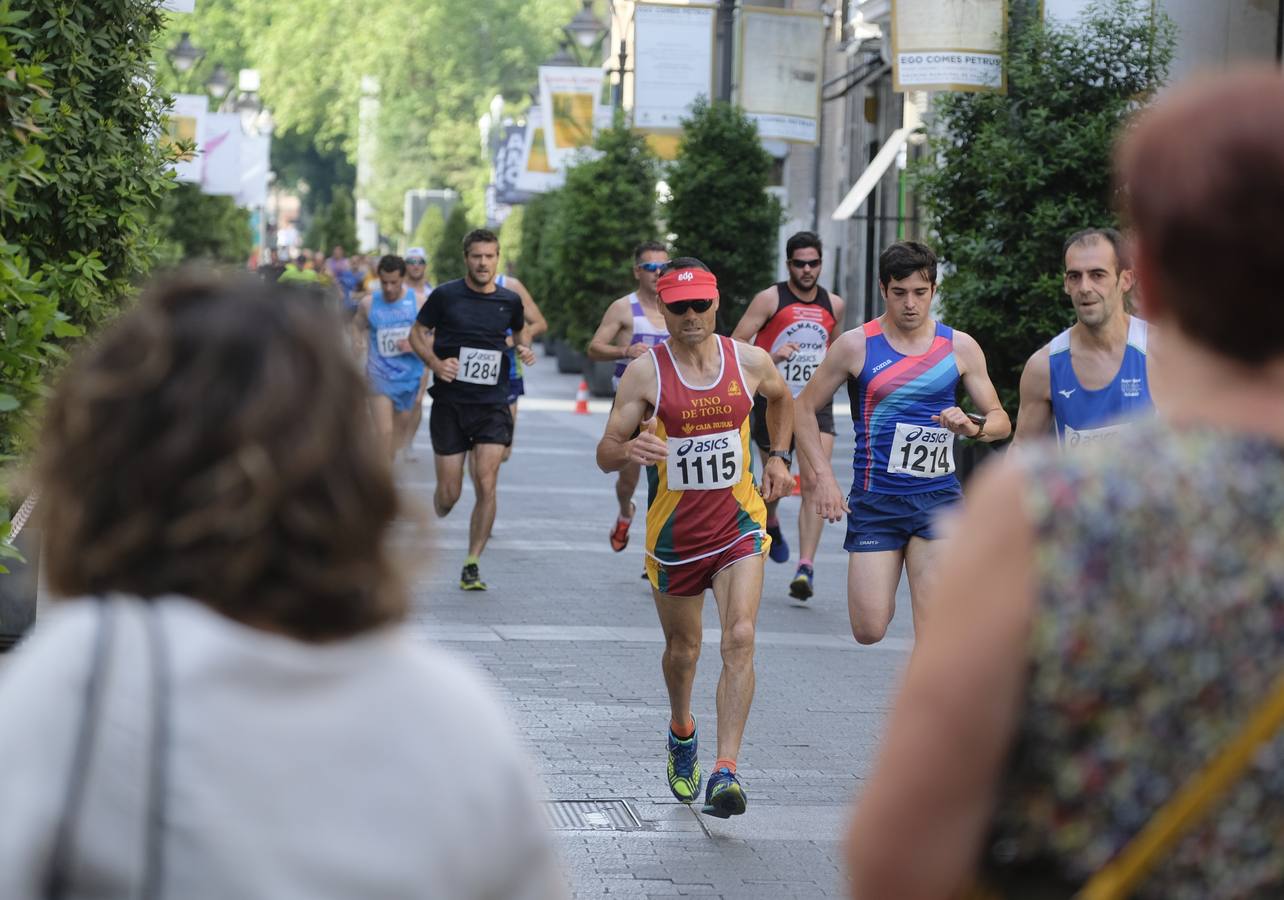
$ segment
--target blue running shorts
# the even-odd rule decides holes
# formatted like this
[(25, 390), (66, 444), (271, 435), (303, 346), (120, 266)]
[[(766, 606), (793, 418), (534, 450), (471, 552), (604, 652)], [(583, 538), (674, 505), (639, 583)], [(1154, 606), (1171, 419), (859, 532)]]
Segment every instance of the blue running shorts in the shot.
[(411, 382), (386, 382), (376, 379), (371, 379), (372, 391), (375, 394), (388, 397), (391, 401), (395, 412), (400, 413), (408, 411), (414, 407), (419, 391), (419, 379)]
[(887, 494), (853, 490), (849, 497), (849, 512), (844, 549), (850, 552), (876, 552), (903, 549), (912, 537), (935, 540), (934, 521), (939, 514), (956, 504), (962, 497), (961, 487), (955, 485), (934, 491), (904, 495)]

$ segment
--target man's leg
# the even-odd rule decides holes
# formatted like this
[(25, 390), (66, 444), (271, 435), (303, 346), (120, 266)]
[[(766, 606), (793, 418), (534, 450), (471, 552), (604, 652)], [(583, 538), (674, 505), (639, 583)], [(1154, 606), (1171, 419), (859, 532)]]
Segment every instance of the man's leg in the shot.
[[(518, 408), (517, 400), (513, 400), (509, 405), (513, 426), (514, 439), (515, 437), (515, 430)], [(512, 452), (512, 443), (510, 442), (507, 446), (503, 447), (503, 450), (501, 462), (506, 462), (510, 459)]]
[(407, 446), (413, 436), (416, 423), (413, 409), (408, 409), (404, 411), (394, 411), (393, 418), (394, 458), (395, 452)]
[[(824, 520), (811, 509), (805, 498), (802, 498), (798, 521), (800, 553), (800, 564), (811, 565), (817, 552), (820, 538), (825, 524)], [(827, 459), (831, 458), (835, 439), (834, 435), (822, 432), (820, 436), (823, 455)]]
[(417, 461), (417, 455), (414, 449), (414, 440), (418, 433), (422, 420), (422, 412), (423, 402), (430, 376), (430, 372), (426, 370), (420, 380), (413, 407), (410, 412), (411, 420), (408, 429), (408, 434), (402, 446), (405, 450), (405, 458), (410, 461)]
[(469, 558), (480, 557), (489, 539), (495, 518), (497, 506), (496, 490), (499, 468), (504, 458), (505, 445), (490, 443), (479, 443), (474, 447), (471, 473), (476, 492), (476, 499), (470, 521), (469, 540)]
[(701, 649), (703, 596), (676, 596), (662, 593), (653, 587), (652, 592), (665, 640), (665, 647), (662, 657), (662, 671), (671, 706), (671, 725), (684, 731), (691, 726), (693, 719), (691, 709), (691, 695)]
[(632, 499), (640, 479), (641, 467), (639, 463), (629, 462), (619, 470), (616, 486), (616, 492), (620, 518), (631, 518), (634, 512)]
[(914, 627), (916, 635), (920, 634), (925, 619), (930, 616), (934, 589), (936, 585), (939, 558), (944, 546), (944, 540), (931, 540), (916, 536), (911, 538), (906, 549), (906, 567), (910, 588)]
[(717, 755), (719, 760), (735, 760), (738, 754), (755, 689), (754, 654), (756, 620), (761, 599), (763, 575), (763, 555), (756, 554), (741, 559), (718, 572), (713, 579), (713, 589), (720, 616), (722, 669), (717, 688)]
[(394, 461), (397, 447), (395, 430), (393, 401), (388, 395), (376, 393), (370, 396), (369, 405), (376, 432), (390, 462)]
[(848, 582), (848, 602), (850, 623), (853, 635), (860, 644), (873, 644), (883, 639), (895, 611), (895, 597), (906, 555), (904, 548), (889, 550), (849, 553)]
[(436, 477), (436, 486), (433, 499), (434, 511), (439, 518), (445, 517), (459, 500), (462, 490), (465, 453), (461, 453), (446, 455), (434, 454), (434, 461)]

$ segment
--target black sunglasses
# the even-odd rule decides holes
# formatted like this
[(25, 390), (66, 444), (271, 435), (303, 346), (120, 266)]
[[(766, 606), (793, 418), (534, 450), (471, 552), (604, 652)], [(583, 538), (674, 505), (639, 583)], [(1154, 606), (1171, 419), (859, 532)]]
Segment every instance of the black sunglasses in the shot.
[(818, 258), (813, 260), (808, 260), (790, 259), (789, 264), (796, 268), (819, 268), (822, 263), (822, 259)]
[(708, 311), (712, 306), (714, 300), (708, 299), (700, 299), (696, 300), (687, 300), (670, 302), (665, 304), (667, 310), (675, 315), (680, 316), (685, 315), (689, 309), (693, 310), (698, 313), (703, 313)]

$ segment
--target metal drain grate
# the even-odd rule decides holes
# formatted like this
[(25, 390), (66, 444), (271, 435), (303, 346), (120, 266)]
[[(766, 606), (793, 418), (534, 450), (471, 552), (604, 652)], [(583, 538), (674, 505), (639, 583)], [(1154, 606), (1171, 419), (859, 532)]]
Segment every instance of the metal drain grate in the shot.
[(595, 830), (628, 831), (641, 829), (641, 821), (626, 801), (618, 800), (555, 800), (544, 803), (545, 814), (548, 827), (554, 830)]

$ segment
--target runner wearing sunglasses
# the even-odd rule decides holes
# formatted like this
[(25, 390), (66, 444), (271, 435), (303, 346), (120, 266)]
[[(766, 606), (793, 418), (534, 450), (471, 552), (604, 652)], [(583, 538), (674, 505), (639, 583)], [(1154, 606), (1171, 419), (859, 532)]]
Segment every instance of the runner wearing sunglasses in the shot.
[[(596, 361), (617, 361), (612, 384), (618, 389), (620, 379), (629, 363), (669, 336), (656, 291), (660, 272), (668, 262), (669, 256), (664, 245), (656, 240), (640, 243), (634, 250), (633, 275), (636, 281), (636, 290), (611, 302), (587, 348), (587, 356)], [(618, 515), (609, 537), (612, 549), (619, 552), (627, 548), (631, 523), (635, 513), (633, 498), (640, 476), (640, 465), (630, 462), (619, 469), (616, 486)]]
[[(603, 471), (618, 471), (630, 463), (648, 466), (647, 570), (666, 642), (662, 666), (671, 706), (668, 740), (668, 782), (673, 795), (686, 804), (695, 800), (702, 782), (691, 694), (703, 637), (702, 614), (705, 591), (712, 587), (720, 616), (722, 669), (717, 690), (717, 758), (705, 793), (704, 813), (724, 818), (745, 812), (747, 802), (735, 765), (754, 691), (754, 636), (762, 586), (764, 552), (769, 548), (764, 500), (773, 500), (793, 487), (784, 458), (792, 436), (793, 402), (790, 391), (766, 351), (714, 334), (718, 296), (716, 277), (698, 260), (683, 257), (668, 264), (656, 286), (670, 337), (627, 365), (596, 458)], [(767, 415), (777, 448), (765, 465), (761, 495), (751, 468), (749, 418), (755, 393), (767, 398)]]
[[(789, 278), (756, 294), (732, 334), (734, 339), (753, 343), (770, 353), (795, 398), (799, 395), (825, 356), (843, 316), (844, 300), (819, 285), (823, 247), (820, 239), (814, 232), (804, 231), (792, 235), (785, 244)], [(825, 521), (804, 501), (798, 517), (800, 559), (789, 589), (790, 596), (802, 602), (813, 596), (813, 563)], [(777, 518), (777, 502), (767, 506), (767, 527), (772, 540), (770, 558), (780, 564), (788, 561), (790, 554)], [(767, 427), (764, 403), (760, 397), (755, 403), (751, 425), (752, 437), (765, 461), (773, 445)], [(835, 434), (831, 395), (816, 412), (824, 454), (832, 455)]]

